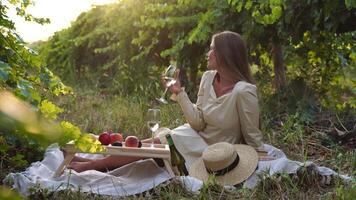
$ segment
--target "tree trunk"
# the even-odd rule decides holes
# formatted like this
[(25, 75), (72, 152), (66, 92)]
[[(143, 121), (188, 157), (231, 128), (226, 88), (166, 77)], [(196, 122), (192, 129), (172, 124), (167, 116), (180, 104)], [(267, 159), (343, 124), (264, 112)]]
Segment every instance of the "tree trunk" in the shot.
[(279, 90), (285, 87), (286, 85), (286, 69), (283, 58), (282, 46), (280, 43), (276, 42), (272, 42), (272, 56), (273, 60), (275, 77), (274, 78), (274, 83), (273, 83), (276, 89)]
[(183, 60), (177, 62), (177, 66), (179, 69), (180, 70), (179, 77), (178, 77), (180, 81), (182, 87), (186, 87), (186, 85), (188, 81), (187, 73), (186, 68), (186, 62)]
[(189, 80), (192, 85), (192, 87), (196, 87), (197, 84), (198, 84), (199, 87), (199, 83), (197, 83), (196, 84), (197, 80), (198, 67), (194, 66), (194, 67), (192, 66), (191, 70), (190, 79), (191, 80)]

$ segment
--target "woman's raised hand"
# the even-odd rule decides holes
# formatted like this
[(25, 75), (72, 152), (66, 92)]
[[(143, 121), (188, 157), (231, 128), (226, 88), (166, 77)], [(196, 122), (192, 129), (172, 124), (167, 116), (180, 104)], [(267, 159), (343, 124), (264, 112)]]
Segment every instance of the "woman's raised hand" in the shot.
[[(177, 94), (182, 91), (181, 84), (180, 85), (179, 75), (180, 71), (181, 70), (177, 69), (174, 74), (174, 79), (176, 80), (174, 84), (170, 85), (168, 88), (171, 93)], [(166, 88), (167, 86), (166, 81), (164, 77), (164, 75), (161, 76), (162, 83), (163, 83)]]

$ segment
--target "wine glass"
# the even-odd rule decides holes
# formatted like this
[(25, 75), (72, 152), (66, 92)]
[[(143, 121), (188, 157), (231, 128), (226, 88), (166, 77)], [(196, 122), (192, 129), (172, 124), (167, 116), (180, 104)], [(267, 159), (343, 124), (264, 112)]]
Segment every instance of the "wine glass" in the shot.
[(164, 104), (167, 104), (168, 102), (165, 98), (165, 94), (167, 93), (168, 87), (169, 87), (176, 83), (177, 80), (174, 77), (175, 73), (177, 68), (173, 65), (169, 65), (166, 70), (163, 76), (163, 78), (166, 82), (166, 86), (165, 90), (160, 98), (156, 98), (157, 101)]
[(154, 135), (155, 131), (157, 131), (159, 127), (161, 115), (160, 109), (149, 109), (147, 113), (147, 124), (151, 132), (152, 140), (151, 146), (153, 149), (154, 145)]

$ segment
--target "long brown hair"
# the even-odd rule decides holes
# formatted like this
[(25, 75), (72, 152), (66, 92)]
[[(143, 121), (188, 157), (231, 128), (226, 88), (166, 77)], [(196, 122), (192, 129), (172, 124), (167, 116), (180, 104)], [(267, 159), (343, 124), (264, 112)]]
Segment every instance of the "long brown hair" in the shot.
[(251, 71), (248, 62), (246, 45), (244, 41), (241, 36), (237, 33), (229, 31), (223, 31), (223, 32), (215, 34), (212, 39), (215, 50), (217, 61), (223, 75), (232, 81), (235, 82), (242, 80), (250, 83), (254, 83), (254, 80), (251, 74)]

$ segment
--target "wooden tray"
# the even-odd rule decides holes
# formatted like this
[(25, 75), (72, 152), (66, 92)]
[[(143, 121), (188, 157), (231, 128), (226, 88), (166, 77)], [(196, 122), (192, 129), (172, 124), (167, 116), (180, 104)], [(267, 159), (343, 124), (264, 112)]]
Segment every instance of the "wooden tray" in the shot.
[[(154, 149), (150, 143), (143, 143), (141, 148), (125, 147), (124, 142), (122, 147), (116, 146), (104, 146), (104, 151), (95, 153), (96, 154), (112, 155), (123, 156), (128, 156), (148, 158), (159, 158), (163, 159), (166, 169), (171, 176), (174, 176), (170, 162), (170, 153), (169, 146), (164, 144), (154, 144)], [(66, 152), (66, 156), (61, 164), (58, 168), (53, 177), (57, 177), (62, 174), (64, 170), (74, 157), (75, 153), (83, 153), (79, 149), (75, 148), (74, 142), (68, 142), (63, 148)]]

